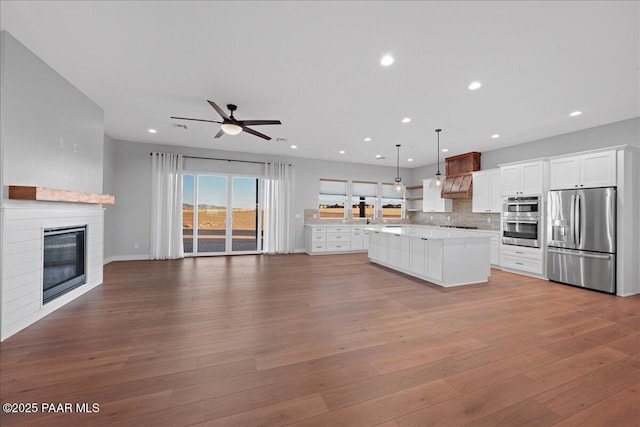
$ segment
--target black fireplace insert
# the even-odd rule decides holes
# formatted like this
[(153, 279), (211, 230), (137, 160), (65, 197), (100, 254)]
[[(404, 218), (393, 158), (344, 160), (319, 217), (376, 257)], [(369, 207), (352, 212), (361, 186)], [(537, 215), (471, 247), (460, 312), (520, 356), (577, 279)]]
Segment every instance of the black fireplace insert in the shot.
[(49, 228), (44, 230), (43, 277), (43, 303), (46, 303), (81, 285), (86, 283), (85, 262), (86, 254), (85, 250), (86, 226), (58, 228)]

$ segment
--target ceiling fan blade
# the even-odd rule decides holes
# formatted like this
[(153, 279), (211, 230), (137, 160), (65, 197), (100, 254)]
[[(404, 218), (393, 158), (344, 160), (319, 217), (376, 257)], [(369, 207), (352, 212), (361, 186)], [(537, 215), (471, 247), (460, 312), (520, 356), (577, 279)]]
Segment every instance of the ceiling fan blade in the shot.
[(226, 120), (230, 120), (230, 118), (228, 114), (218, 106), (215, 102), (208, 100), (207, 101), (218, 113), (222, 118)]
[(216, 123), (221, 124), (222, 122), (210, 120), (200, 119), (190, 118), (180, 117), (176, 117), (172, 116), (169, 118), (174, 119), (185, 120), (196, 121), (205, 122)]
[(244, 126), (242, 126), (243, 130), (248, 133), (259, 137), (267, 140), (271, 140), (271, 137), (268, 136), (259, 132)]
[(263, 125), (281, 125), (281, 121), (279, 120), (239, 120), (241, 121), (237, 121), (242, 125), (246, 126)]
[(216, 134), (214, 138), (220, 138), (224, 133), (224, 132), (221, 128), (217, 134)]

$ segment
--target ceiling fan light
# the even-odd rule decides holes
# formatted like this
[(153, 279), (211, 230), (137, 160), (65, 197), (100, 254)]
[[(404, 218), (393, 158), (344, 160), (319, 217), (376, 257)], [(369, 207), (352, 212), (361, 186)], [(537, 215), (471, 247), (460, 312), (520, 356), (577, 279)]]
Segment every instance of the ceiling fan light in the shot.
[(242, 127), (238, 125), (231, 123), (225, 123), (221, 125), (221, 129), (227, 134), (232, 135), (236, 135), (242, 132)]

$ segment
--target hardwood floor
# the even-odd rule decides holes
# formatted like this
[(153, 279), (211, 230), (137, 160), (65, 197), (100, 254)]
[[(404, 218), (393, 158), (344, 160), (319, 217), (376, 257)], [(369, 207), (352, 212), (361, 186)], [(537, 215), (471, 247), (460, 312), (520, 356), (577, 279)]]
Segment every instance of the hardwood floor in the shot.
[[(444, 289), (369, 263), (366, 254), (311, 256), (301, 254), (284, 256), (236, 256), (163, 261), (114, 262), (105, 267), (104, 284), (1, 343), (1, 403), (37, 403), (38, 413), (1, 413), (1, 425), (66, 426), (116, 425), (121, 426), (264, 426), (287, 425), (314, 426), (554, 426), (637, 426), (640, 420), (640, 296), (621, 298), (494, 270), (488, 284)], [(72, 403), (73, 413), (42, 411), (42, 404)], [(77, 413), (75, 403), (100, 404), (98, 413)]]

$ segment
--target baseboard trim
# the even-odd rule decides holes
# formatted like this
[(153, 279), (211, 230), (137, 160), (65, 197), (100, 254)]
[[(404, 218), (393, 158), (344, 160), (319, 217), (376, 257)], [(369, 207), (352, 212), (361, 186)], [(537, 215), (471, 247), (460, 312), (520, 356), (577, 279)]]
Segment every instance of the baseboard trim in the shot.
[(115, 261), (128, 261), (145, 260), (149, 260), (150, 256), (147, 254), (144, 254), (140, 255), (129, 255), (115, 256), (107, 258), (104, 259), (104, 261), (103, 265), (105, 265)]

